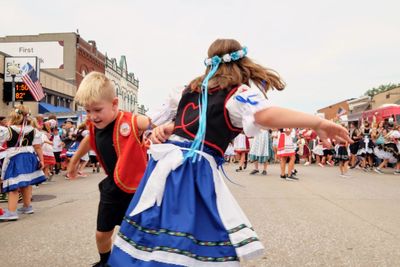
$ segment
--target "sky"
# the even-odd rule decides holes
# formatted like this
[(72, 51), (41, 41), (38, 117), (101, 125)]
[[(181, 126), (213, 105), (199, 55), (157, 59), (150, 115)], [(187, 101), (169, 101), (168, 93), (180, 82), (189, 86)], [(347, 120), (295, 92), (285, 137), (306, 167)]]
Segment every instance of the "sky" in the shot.
[(128, 71), (133, 72), (139, 80), (139, 103), (151, 109), (161, 105), (171, 89), (187, 84), (194, 78), (205, 73), (204, 63), (209, 45), (217, 38), (233, 38), (248, 47), (248, 56), (264, 66), (276, 70), (288, 85), (284, 91), (272, 91), (267, 95), (271, 104), (312, 113), (323, 107), (351, 98), (358, 98), (371, 88), (390, 83), (400, 83), (400, 15), (400, 1), (316, 0), (285, 0), (279, 1), (263, 0), (199, 0), (107, 1), (103, 0), (91, 1), (65, 0), (53, 1), (43, 0), (31, 1), (14, 0), (0, 2), (0, 36), (15, 35), (33, 35), (52, 32), (78, 32), (86, 40), (95, 40), (100, 51), (118, 59), (124, 54), (127, 59)]

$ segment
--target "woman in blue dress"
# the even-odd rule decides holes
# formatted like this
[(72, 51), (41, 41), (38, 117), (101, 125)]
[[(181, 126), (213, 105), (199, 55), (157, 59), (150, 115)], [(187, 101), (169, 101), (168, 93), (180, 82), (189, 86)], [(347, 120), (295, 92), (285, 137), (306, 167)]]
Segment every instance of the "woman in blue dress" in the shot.
[[(281, 108), (269, 106), (265, 97), (266, 91), (273, 88), (280, 90), (284, 89), (284, 84), (275, 72), (253, 62), (247, 55), (247, 49), (234, 39), (219, 39), (211, 44), (205, 64), (207, 68), (205, 74), (193, 80), (184, 90), (174, 92), (162, 109), (151, 115), (153, 123), (157, 125), (170, 119), (174, 120), (157, 127), (153, 132), (152, 137), (153, 143), (165, 143), (152, 145), (149, 150), (151, 157), (145, 174), (127, 211), (116, 239), (108, 264), (113, 266), (239, 266), (241, 261), (261, 256), (264, 248), (251, 224), (225, 184), (221, 168), (224, 152), (233, 138), (243, 131), (249, 136), (254, 136), (263, 127), (277, 128), (290, 127), (310, 127), (315, 129), (323, 140), (329, 137), (348, 141), (347, 131), (340, 126), (314, 116)], [(251, 81), (256, 87), (250, 87)]]

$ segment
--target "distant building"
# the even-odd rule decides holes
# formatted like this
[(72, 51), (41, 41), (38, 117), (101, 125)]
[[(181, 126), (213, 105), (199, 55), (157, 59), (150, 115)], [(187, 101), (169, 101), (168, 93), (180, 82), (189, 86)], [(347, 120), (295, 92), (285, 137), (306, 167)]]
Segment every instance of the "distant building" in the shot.
[[(65, 109), (59, 109), (58, 107), (62, 107), (68, 109), (72, 112), (76, 111), (76, 106), (74, 102), (74, 97), (80, 82), (87, 73), (94, 70), (105, 73), (105, 56), (97, 50), (95, 41), (86, 41), (77, 33), (46, 33), (44, 34), (0, 37), (0, 51), (3, 52), (0, 64), (2, 68), (1, 72), (4, 76), (4, 56), (25, 57), (35, 56), (39, 58), (40, 64), (40, 78), (46, 97), (38, 104), (34, 102), (28, 103), (33, 113), (44, 112), (57, 113), (61, 110), (65, 113)], [(11, 107), (0, 107), (0, 111)]]
[(138, 113), (138, 93), (139, 81), (135, 77), (133, 73), (128, 72), (126, 60), (125, 56), (121, 56), (120, 60), (118, 65), (115, 58), (110, 58), (106, 57), (105, 74), (114, 84), (119, 101), (119, 108), (122, 110), (129, 111), (134, 113)]
[(343, 101), (342, 101), (323, 108), (318, 110), (317, 113), (320, 114), (324, 114), (324, 118), (329, 120), (336, 119), (341, 116), (346, 115), (349, 113), (349, 108), (348, 101), (352, 100), (353, 99), (348, 99)]

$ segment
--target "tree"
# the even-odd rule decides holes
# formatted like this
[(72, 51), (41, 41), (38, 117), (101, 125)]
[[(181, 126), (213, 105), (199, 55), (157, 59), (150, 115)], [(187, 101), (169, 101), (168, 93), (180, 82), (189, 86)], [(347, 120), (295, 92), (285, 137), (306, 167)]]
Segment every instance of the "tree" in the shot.
[(364, 94), (365, 96), (369, 96), (372, 97), (377, 94), (390, 90), (395, 88), (400, 87), (400, 83), (398, 84), (390, 83), (386, 85), (380, 85), (379, 87), (375, 88), (375, 87), (366, 91)]

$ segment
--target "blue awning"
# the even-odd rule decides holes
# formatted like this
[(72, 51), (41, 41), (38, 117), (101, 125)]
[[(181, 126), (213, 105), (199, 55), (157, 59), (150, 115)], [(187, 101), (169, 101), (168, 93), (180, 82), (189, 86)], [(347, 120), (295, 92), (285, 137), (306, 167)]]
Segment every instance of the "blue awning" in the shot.
[(52, 113), (71, 112), (71, 109), (68, 108), (55, 106), (47, 103), (44, 103), (40, 102), (39, 105), (39, 113), (41, 114), (48, 113)]

